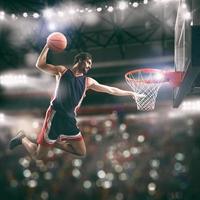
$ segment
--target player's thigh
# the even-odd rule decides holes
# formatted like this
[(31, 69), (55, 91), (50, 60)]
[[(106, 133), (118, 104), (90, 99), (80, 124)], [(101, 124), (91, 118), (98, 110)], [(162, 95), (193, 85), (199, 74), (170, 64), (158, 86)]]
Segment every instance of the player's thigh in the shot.
[(73, 148), (78, 152), (84, 155), (86, 154), (86, 148), (85, 143), (83, 138), (80, 140), (68, 140), (67, 143), (70, 143)]
[(42, 159), (46, 157), (47, 157), (49, 150), (53, 149), (51, 148), (53, 147), (50, 147), (42, 145), (39, 144), (37, 148), (36, 157), (38, 159)]

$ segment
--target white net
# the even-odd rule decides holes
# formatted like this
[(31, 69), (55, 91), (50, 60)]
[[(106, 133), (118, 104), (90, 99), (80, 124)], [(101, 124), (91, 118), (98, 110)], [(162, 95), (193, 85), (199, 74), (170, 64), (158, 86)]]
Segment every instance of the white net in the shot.
[(128, 73), (127, 77), (126, 75), (126, 80), (134, 92), (145, 95), (145, 97), (136, 98), (135, 100), (137, 105), (137, 109), (143, 111), (149, 111), (154, 109), (155, 108), (155, 104), (159, 88), (160, 88), (162, 84), (163, 83), (159, 81), (158, 78), (157, 74), (154, 72), (148, 72), (148, 73), (144, 71), (139, 71), (136, 73)]

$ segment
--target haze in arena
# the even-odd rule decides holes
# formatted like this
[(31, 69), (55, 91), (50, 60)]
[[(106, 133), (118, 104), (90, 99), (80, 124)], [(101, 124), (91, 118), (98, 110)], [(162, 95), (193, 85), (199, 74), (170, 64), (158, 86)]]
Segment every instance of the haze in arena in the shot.
[(200, 0), (73, 0), (42, 0), (10, 1), (0, 1), (0, 164), (0, 193), (3, 200), (17, 199), (24, 200), (129, 200), (192, 200), (200, 199), (200, 179), (198, 170), (200, 166), (200, 138), (199, 134), (200, 126), (200, 57), (199, 53), (200, 37)]

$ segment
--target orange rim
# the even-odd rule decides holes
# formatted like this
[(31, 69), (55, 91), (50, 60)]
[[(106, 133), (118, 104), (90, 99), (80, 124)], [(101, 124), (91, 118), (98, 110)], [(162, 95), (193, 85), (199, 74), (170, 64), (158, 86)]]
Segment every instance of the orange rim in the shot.
[(126, 80), (128, 81), (132, 81), (134, 80), (136, 82), (153, 83), (162, 83), (167, 82), (169, 81), (165, 78), (162, 80), (139, 80), (128, 77), (130, 75), (136, 74), (140, 72), (147, 73), (145, 74), (152, 73), (159, 73), (165, 75), (165, 72), (163, 70), (151, 68), (142, 68), (140, 69), (132, 70), (126, 73), (125, 76)]

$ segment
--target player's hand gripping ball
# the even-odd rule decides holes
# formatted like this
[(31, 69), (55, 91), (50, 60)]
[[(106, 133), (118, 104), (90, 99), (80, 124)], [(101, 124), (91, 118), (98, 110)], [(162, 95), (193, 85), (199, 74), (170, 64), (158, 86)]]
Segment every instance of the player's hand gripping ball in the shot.
[(63, 36), (65, 35), (59, 32), (54, 32), (48, 36), (47, 39), (47, 44), (48, 48), (49, 48), (54, 51), (58, 52), (62, 52), (67, 46), (67, 40), (65, 36)]

